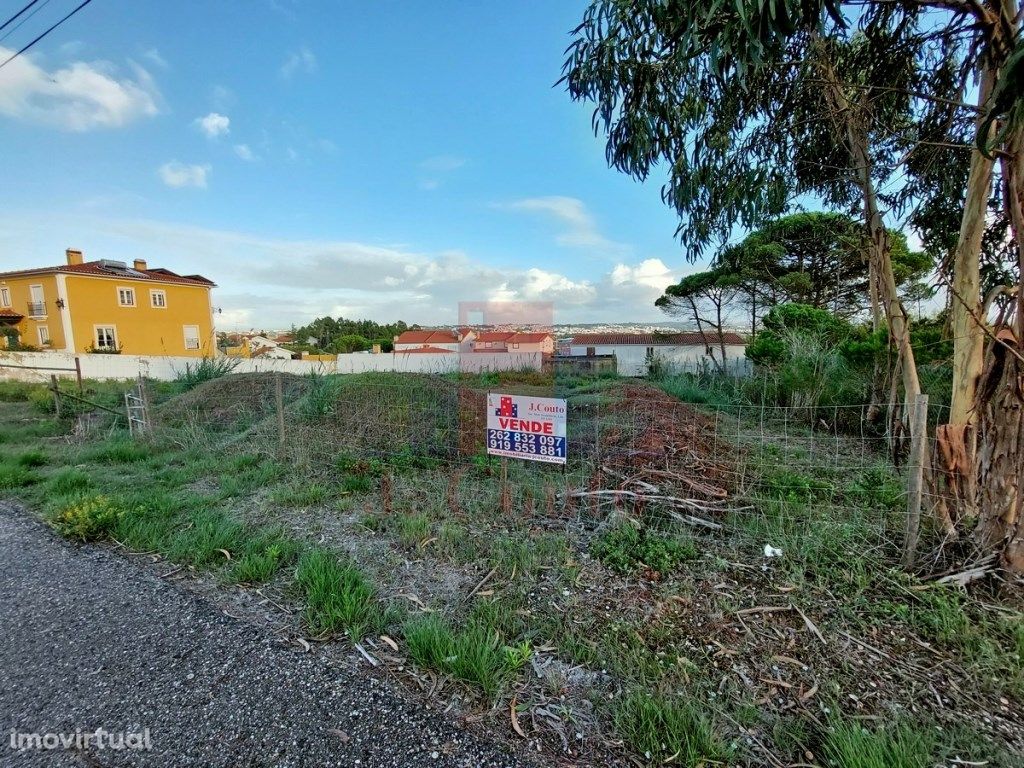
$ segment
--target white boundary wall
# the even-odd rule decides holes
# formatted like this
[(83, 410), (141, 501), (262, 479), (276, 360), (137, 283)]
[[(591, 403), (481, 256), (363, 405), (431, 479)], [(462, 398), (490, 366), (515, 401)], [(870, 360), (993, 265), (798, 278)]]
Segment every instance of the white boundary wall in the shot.
[[(577, 356), (586, 355), (588, 346), (594, 348), (596, 355), (615, 354), (618, 362), (618, 374), (625, 376), (642, 376), (647, 374), (647, 345), (637, 344), (599, 344), (597, 345), (570, 345), (570, 355)], [(702, 363), (712, 366), (712, 361), (706, 354), (706, 348), (702, 345), (661, 345), (652, 345), (655, 354), (663, 363), (680, 368), (694, 367)], [(727, 345), (725, 346), (726, 360), (730, 367), (743, 364), (736, 361), (745, 361), (745, 345)], [(720, 349), (716, 344), (714, 348), (716, 356), (720, 356)]]
[[(495, 353), (437, 354), (395, 352), (383, 354), (343, 354), (334, 362), (253, 358), (229, 358), (238, 361), (233, 373), (243, 373), (276, 371), (295, 374), (322, 373), (404, 372), (419, 373), (481, 372), (502, 370), (541, 369), (542, 357), (541, 353)], [(80, 354), (79, 359), (83, 378), (98, 380), (134, 379), (139, 375), (156, 380), (172, 380), (190, 364), (194, 366), (201, 358), (184, 357), (93, 354)], [(0, 380), (40, 381), (48, 379), (51, 374), (64, 378), (75, 378), (75, 355), (59, 352), (0, 352)]]

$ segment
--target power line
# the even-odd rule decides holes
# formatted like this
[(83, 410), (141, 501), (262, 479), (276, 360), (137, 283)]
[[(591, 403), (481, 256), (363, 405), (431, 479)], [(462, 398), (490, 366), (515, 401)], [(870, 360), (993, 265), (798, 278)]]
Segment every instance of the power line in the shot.
[(0, 63), (0, 70), (11, 61), (28, 50), (62, 24), (93, 0), (84, 0), (80, 4), (65, 16), (42, 33), (2, 63)]
[(0, 30), (4, 29), (39, 1), (40, 0), (32, 0), (29, 3), (0, 26)]
[(0, 37), (0, 44), (9, 37), (34, 17), (37, 13), (45, 8), (51, 0), (44, 0), (43, 3), (33, 10), (29, 14), (1, 36)]

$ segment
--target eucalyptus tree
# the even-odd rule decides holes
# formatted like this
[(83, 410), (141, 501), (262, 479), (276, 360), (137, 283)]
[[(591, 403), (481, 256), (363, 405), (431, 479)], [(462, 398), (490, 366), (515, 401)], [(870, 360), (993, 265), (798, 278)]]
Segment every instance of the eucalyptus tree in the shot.
[[(606, 132), (609, 164), (642, 180), (660, 163), (669, 173), (662, 197), (680, 213), (678, 236), (695, 259), (715, 240), (728, 238), (737, 226), (749, 229), (786, 211), (795, 199), (812, 195), (829, 206), (857, 211), (864, 224), (870, 252), (868, 288), (870, 302), (886, 319), (907, 399), (920, 392), (906, 312), (900, 303), (885, 216), (901, 217), (916, 208), (914, 222), (946, 237), (955, 348), (953, 427), (944, 437), (960, 444), (970, 465), (955, 470), (989, 489), (958, 498), (959, 511), (970, 517), (979, 498), (998, 507), (986, 522), (994, 533), (981, 539), (1024, 540), (1018, 508), (1020, 478), (1014, 470), (1020, 450), (999, 420), (1013, 420), (1021, 434), (1024, 397), (1019, 390), (993, 407), (977, 389), (986, 327), (980, 281), (980, 254), (993, 218), (986, 215), (996, 192), (992, 158), (999, 157), (1003, 216), (1018, 247), (1024, 240), (1024, 155), (1021, 151), (1020, 80), (1007, 75), (1024, 67), (1015, 55), (1019, 9), (1009, 0), (748, 0), (691, 3), (684, 0), (594, 0), (575, 32), (563, 77), (573, 98), (595, 101), (594, 129)], [(974, 414), (981, 416), (979, 431), (988, 442), (977, 464), (967, 437)], [(1015, 340), (991, 345), (998, 359), (1021, 365)], [(1024, 570), (1024, 546), (1018, 558), (1003, 559)], [(956, 535), (955, 519), (944, 517), (947, 534)], [(965, 139), (974, 132), (979, 142), (973, 150)]]

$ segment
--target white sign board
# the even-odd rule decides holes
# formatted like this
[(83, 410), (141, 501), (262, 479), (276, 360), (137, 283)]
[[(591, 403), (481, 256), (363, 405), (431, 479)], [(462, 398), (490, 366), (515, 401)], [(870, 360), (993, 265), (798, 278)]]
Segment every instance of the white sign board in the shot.
[(565, 464), (567, 452), (566, 427), (567, 406), (564, 399), (489, 393), (487, 399), (487, 454), (554, 463)]

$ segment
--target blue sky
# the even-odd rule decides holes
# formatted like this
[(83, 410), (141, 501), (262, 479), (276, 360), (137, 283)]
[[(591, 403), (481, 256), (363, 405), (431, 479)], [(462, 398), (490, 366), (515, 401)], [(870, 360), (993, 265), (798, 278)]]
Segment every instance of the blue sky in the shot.
[[(151, 3), (96, 0), (27, 54), (0, 70), (0, 133), (5, 151), (0, 192), (0, 269), (60, 263), (66, 247), (82, 248), (87, 258), (146, 259), (183, 273), (201, 272), (220, 284), (215, 296), (223, 327), (284, 327), (326, 314), (426, 323), (455, 322), (458, 302), (496, 299), (553, 300), (558, 322), (667, 320), (651, 305), (663, 287), (691, 269), (673, 236), (676, 218), (660, 201), (658, 178), (642, 185), (606, 167), (603, 142), (591, 132), (591, 106), (572, 103), (557, 81), (570, 29), (578, 23), (586, 3), (568, 0), (341, 3), (294, 0)], [(0, 45), (15, 50), (78, 3), (69, 0), (54, 0)], [(25, 3), (2, 0), (0, 14), (5, 20)]]

